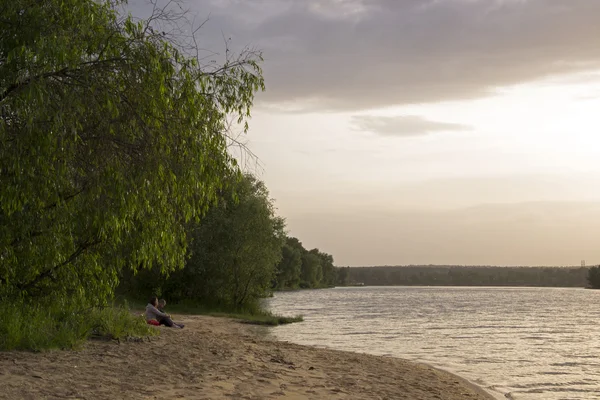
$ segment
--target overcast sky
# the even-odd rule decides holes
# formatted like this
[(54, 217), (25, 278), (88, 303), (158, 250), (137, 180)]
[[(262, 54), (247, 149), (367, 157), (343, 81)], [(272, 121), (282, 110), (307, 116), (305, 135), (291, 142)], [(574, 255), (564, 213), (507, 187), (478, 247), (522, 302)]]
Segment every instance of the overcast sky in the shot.
[[(287, 219), (289, 231), (309, 248), (316, 247), (333, 255), (338, 265), (457, 264), (548, 265), (578, 265), (584, 258), (588, 264), (600, 262), (600, 22), (600, 0), (186, 0), (181, 4), (198, 23), (209, 18), (197, 36), (200, 47), (223, 55), (226, 41), (233, 52), (249, 47), (262, 50), (267, 91), (258, 96), (246, 141), (260, 160), (260, 167), (249, 165), (267, 183), (281, 215)], [(133, 12), (142, 15), (150, 9), (142, 0), (130, 1)]]

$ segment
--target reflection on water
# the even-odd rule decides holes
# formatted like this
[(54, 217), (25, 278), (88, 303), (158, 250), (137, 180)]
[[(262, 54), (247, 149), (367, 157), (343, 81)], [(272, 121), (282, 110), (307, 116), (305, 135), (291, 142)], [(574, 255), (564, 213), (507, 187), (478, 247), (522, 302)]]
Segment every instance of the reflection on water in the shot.
[(317, 346), (404, 358), (424, 362), (456, 373), (490, 390), (515, 400), (594, 399), (600, 398), (600, 350), (599, 291), (579, 289), (542, 288), (359, 287), (277, 293), (265, 303), (273, 312), (288, 315), (303, 314), (305, 322), (273, 328), (270, 332), (276, 339)]

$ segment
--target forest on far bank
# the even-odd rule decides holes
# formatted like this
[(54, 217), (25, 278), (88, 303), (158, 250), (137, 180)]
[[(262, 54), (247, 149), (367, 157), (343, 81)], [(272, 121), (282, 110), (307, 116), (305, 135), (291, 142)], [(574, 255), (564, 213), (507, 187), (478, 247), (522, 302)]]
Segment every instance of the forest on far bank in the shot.
[(585, 267), (529, 267), (473, 266), (447, 265), (442, 266), (428, 265), (410, 265), (404, 266), (343, 267), (340, 272), (341, 279), (346, 285), (359, 284), (378, 286), (394, 285), (403, 286), (521, 286), (546, 287), (586, 287), (588, 283), (588, 277), (589, 269)]

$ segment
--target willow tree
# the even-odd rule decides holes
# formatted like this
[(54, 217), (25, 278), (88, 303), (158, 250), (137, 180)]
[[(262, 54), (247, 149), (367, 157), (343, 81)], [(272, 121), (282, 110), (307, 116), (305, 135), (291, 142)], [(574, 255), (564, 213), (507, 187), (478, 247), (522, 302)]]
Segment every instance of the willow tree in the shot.
[(13, 0), (0, 3), (0, 296), (33, 298), (50, 294), (77, 299), (104, 299), (111, 294), (121, 270), (159, 267), (166, 272), (183, 266), (187, 243), (185, 223), (202, 216), (216, 199), (226, 176), (237, 170), (235, 161), (227, 152), (226, 122), (233, 114), (245, 127), (255, 92), (264, 88), (259, 64), (260, 54), (246, 52), (215, 67), (208, 68), (162, 32), (153, 29), (154, 17), (142, 22), (121, 15), (115, 1), (74, 0)]

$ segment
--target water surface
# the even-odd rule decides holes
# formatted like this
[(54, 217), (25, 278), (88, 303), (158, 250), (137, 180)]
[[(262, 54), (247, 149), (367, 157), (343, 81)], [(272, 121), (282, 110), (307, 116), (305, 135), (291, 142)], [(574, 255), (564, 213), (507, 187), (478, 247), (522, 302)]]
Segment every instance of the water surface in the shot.
[(599, 309), (600, 291), (568, 288), (491, 288), (425, 287), (362, 287), (275, 293), (275, 297), (265, 300), (272, 312), (288, 315), (304, 314), (304, 322), (274, 328), (269, 332), (274, 338), (297, 343), (408, 359), (422, 362), (454, 372), (495, 393), (517, 400), (600, 399), (600, 332)]

